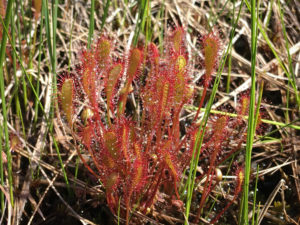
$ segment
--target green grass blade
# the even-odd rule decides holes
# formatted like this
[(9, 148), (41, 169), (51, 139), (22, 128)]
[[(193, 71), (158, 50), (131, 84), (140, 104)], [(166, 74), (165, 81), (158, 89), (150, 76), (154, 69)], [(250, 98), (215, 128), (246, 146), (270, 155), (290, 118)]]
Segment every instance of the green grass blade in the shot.
[(52, 1), (52, 31), (53, 35), (52, 40), (52, 56), (53, 54), (52, 62), (52, 66), (53, 84), (53, 90), (55, 94), (56, 92), (57, 83), (56, 76), (56, 65), (57, 61), (56, 56), (56, 38), (57, 20), (58, 4), (58, 0), (54, 0), (56, 1)]
[[(40, 86), (39, 77), (40, 79), (41, 68), (40, 70), (41, 64), (42, 49), (43, 37), (43, 32), (40, 32), (39, 39), (39, 44), (38, 49), (39, 53), (38, 58), (38, 66), (37, 79), (36, 92), (37, 96), (39, 96)], [(38, 103), (39, 99), (37, 98), (35, 98), (35, 116), (34, 120), (35, 124), (36, 124), (38, 117), (39, 104)], [(44, 25), (43, 21), (44, 22), (43, 18), (44, 16), (44, 9), (43, 9), (45, 6), (44, 1), (42, 1), (42, 6), (40, 20), (40, 26), (42, 29)]]
[(105, 24), (107, 16), (108, 16), (108, 11), (110, 4), (111, 1), (109, 0), (107, 0), (104, 8), (104, 13), (101, 20), (101, 32)]
[(71, 191), (67, 175), (63, 162), (61, 156), (60, 151), (58, 145), (54, 136), (53, 137), (53, 141), (57, 154), (59, 161), (63, 174), (64, 179), (66, 184), (69, 195), (70, 197), (71, 195)]
[(255, 223), (255, 218), (256, 206), (257, 190), (258, 179), (259, 169), (259, 164), (257, 167), (256, 174), (256, 178), (254, 192), (253, 202), (253, 206), (252, 221), (252, 225), (256, 224)]
[(135, 34), (133, 40), (133, 45), (136, 46), (138, 41), (139, 33), (142, 31), (144, 31), (145, 24), (147, 16), (148, 11), (149, 13), (148, 6), (148, 1), (150, 0), (140, 0), (139, 4), (139, 8), (137, 24), (136, 23)]
[[(226, 87), (226, 92), (229, 93), (230, 91), (231, 74), (232, 60), (232, 48), (231, 46), (228, 58), (228, 73)], [(231, 23), (232, 28), (234, 24), (235, 12), (235, 0), (233, 0), (232, 5), (233, 5), (232, 7), (232, 11), (231, 16), (232, 14)]]
[(94, 30), (94, 21), (95, 5), (95, 0), (91, 0), (90, 18), (89, 32), (88, 35), (88, 49), (90, 49), (91, 44), (93, 36)]
[(48, 5), (48, 0), (45, 0), (46, 5), (44, 6), (43, 11), (44, 11), (43, 13), (45, 17), (45, 25), (47, 41), (49, 52), (51, 62), (53, 59), (52, 44), (51, 39), (52, 41), (51, 37), (50, 26), (50, 19)]
[[(2, 153), (3, 155), (2, 143), (2, 139), (3, 129), (1, 123), (0, 125), (0, 179), (1, 179), (0, 183), (3, 188), (4, 184), (4, 177), (3, 162)], [(2, 214), (4, 213), (4, 195), (3, 191), (0, 191), (1, 210)]]
[(242, 211), (242, 215), (241, 224), (247, 225), (249, 223), (248, 218), (248, 201), (249, 187), (251, 164), (251, 159), (252, 149), (255, 132), (255, 96), (256, 92), (255, 89), (256, 81), (255, 70), (256, 62), (257, 40), (257, 23), (258, 25), (256, 6), (256, 0), (251, 0), (251, 85), (250, 98), (249, 115), (248, 119), (247, 140), (246, 145), (245, 168), (245, 174), (244, 189), (244, 193)]
[[(14, 90), (13, 93), (18, 93), (17, 92), (19, 88), (19, 80), (16, 74), (17, 73), (16, 58), (16, 54), (13, 50), (12, 52), (12, 61), (13, 71), (13, 75), (15, 82)], [(22, 115), (19, 97), (19, 95), (17, 94), (15, 96), (14, 94), (15, 104), (17, 116), (20, 120), (22, 125), (23, 136), (26, 137), (25, 132), (25, 128)], [(13, 4), (13, 7), (11, 21), (11, 33), (12, 45), (15, 46), (16, 46), (16, 41), (15, 26), (14, 19), (15, 15), (14, 15), (16, 11), (16, 7), (15, 8)], [(8, 108), (10, 108), (10, 104), (8, 104)], [(25, 97), (27, 96), (25, 95), (24, 95)], [(13, 99), (12, 97), (11, 99)]]
[[(3, 125), (4, 129), (5, 147), (7, 159), (8, 173), (9, 187), (10, 199), (12, 208), (14, 204), (13, 189), (12, 160), (10, 150), (9, 136), (8, 132), (7, 119), (7, 112), (5, 96), (5, 88), (3, 72), (3, 67), (5, 59), (5, 54), (8, 36), (6, 32), (5, 31), (2, 35), (2, 39), (0, 51), (0, 88), (2, 103)], [(8, 0), (5, 19), (3, 24), (2, 16), (1, 18), (0, 16), (3, 28), (7, 29), (10, 23), (11, 19), (13, 0)]]

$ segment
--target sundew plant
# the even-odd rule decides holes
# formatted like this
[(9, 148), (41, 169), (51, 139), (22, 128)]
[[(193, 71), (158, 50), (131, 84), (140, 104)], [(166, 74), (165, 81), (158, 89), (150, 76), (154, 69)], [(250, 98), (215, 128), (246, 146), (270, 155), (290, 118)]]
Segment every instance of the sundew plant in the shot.
[[(198, 221), (202, 214), (209, 195), (222, 179), (222, 173), (218, 166), (240, 149), (241, 145), (245, 140), (245, 134), (246, 124), (244, 120), (249, 102), (249, 96), (241, 97), (241, 103), (237, 110), (238, 116), (233, 119), (226, 115), (212, 117), (207, 125), (204, 140), (201, 146), (195, 146), (195, 141), (199, 128), (199, 113), (204, 103), (207, 91), (211, 82), (213, 74), (218, 65), (220, 46), (218, 34), (212, 32), (203, 36), (199, 41), (204, 60), (199, 63), (206, 68), (202, 81), (203, 90), (199, 101), (194, 99), (197, 94), (194, 90), (194, 85), (191, 81), (191, 66), (186, 44), (186, 34), (184, 29), (180, 27), (170, 32), (165, 41), (164, 52), (160, 54), (156, 45), (152, 42), (145, 48), (133, 48), (121, 58), (114, 51), (114, 42), (107, 37), (102, 36), (92, 48), (81, 53), (81, 63), (74, 73), (67, 73), (62, 75), (59, 82), (58, 95), (62, 114), (64, 119), (77, 143), (78, 153), (87, 169), (100, 180), (105, 189), (107, 202), (112, 212), (116, 214), (122, 204), (121, 217), (123, 214), (128, 225), (130, 218), (130, 213), (133, 209), (146, 213), (154, 207), (160, 193), (168, 194), (169, 201), (183, 206), (185, 196), (178, 191), (184, 189), (185, 176), (188, 172), (191, 159), (195, 160), (196, 153), (200, 151), (200, 164), (206, 167), (196, 180), (205, 180), (202, 193), (194, 220)], [(228, 202), (224, 209), (211, 222), (216, 222), (220, 216), (238, 196), (243, 182), (243, 168), (235, 164), (236, 177), (234, 199)], [(186, 107), (192, 104), (196, 105), (198, 109), (194, 117), (186, 121), (183, 128), (180, 118)], [(82, 151), (91, 158), (92, 163), (88, 163), (82, 155)]]

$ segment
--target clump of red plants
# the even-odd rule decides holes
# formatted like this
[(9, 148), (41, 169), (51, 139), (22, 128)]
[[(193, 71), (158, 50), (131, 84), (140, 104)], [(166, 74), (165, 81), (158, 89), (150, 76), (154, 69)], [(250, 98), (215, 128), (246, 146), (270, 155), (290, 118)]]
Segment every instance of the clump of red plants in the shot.
[[(165, 42), (164, 53), (160, 54), (156, 45), (152, 42), (144, 49), (133, 47), (122, 58), (115, 57), (120, 54), (115, 51), (113, 41), (107, 37), (101, 36), (92, 49), (84, 51), (81, 55), (81, 63), (74, 73), (64, 74), (60, 78), (58, 96), (63, 117), (78, 145), (78, 153), (84, 165), (94, 176), (100, 180), (105, 188), (107, 203), (112, 212), (116, 214), (122, 204), (120, 216), (126, 219), (128, 225), (130, 218), (130, 212), (134, 209), (145, 213), (155, 207), (159, 193), (164, 193), (170, 197), (167, 201), (179, 204), (182, 210), (184, 195), (180, 196), (179, 189), (184, 182), (183, 175), (188, 168), (191, 160), (198, 127), (200, 108), (204, 105), (206, 94), (212, 79), (212, 75), (218, 65), (220, 46), (218, 35), (211, 33), (200, 39), (201, 49), (205, 59), (200, 63), (205, 67), (202, 95), (199, 102), (194, 101), (196, 95), (194, 85), (191, 81), (192, 69), (185, 39), (186, 34), (183, 28), (176, 28), (169, 34)], [(207, 125), (203, 143), (201, 147), (200, 162), (203, 172), (196, 180), (204, 180), (201, 197), (198, 201), (194, 220), (198, 221), (203, 211), (206, 200), (214, 189), (222, 179), (222, 174), (218, 166), (240, 149), (245, 140), (246, 124), (244, 117), (247, 112), (249, 98), (243, 97), (237, 111), (238, 117), (232, 118), (223, 115), (211, 117)], [(236, 176), (234, 197), (212, 221), (214, 224), (220, 216), (238, 196), (243, 182), (243, 171), (239, 165), (236, 169)], [(185, 128), (180, 123), (181, 114), (185, 111), (186, 104), (198, 105), (199, 109), (191, 120), (185, 122)], [(93, 164), (88, 163), (79, 151), (83, 149), (91, 157)]]

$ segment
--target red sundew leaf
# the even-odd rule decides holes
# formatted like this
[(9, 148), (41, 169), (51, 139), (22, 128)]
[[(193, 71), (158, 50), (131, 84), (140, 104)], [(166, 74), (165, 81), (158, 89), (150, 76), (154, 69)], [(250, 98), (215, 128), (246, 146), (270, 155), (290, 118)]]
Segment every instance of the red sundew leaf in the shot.
[(162, 148), (161, 153), (163, 157), (163, 159), (166, 164), (166, 165), (169, 169), (171, 173), (174, 178), (174, 179), (176, 182), (179, 178), (179, 169), (177, 165), (177, 161), (172, 148), (173, 143), (172, 140), (168, 140), (164, 145)]
[(42, 0), (33, 0), (34, 14), (35, 20), (37, 20), (40, 14), (42, 5)]
[(183, 28), (181, 27), (180, 27), (176, 29), (175, 30), (172, 34), (171, 37), (171, 41), (173, 45), (174, 49), (177, 53), (181, 53), (183, 51), (181, 51), (184, 44), (185, 32)]
[(249, 94), (245, 93), (244, 95), (243, 93), (239, 100), (239, 103), (237, 109), (237, 115), (238, 115), (235, 122), (236, 122), (235, 126), (238, 126), (242, 124), (243, 122), (243, 117), (248, 115), (250, 101), (250, 97)]
[(96, 57), (99, 69), (101, 70), (105, 68), (108, 64), (110, 60), (110, 53), (112, 49), (112, 45), (111, 41), (104, 37), (101, 37), (97, 43), (96, 48)]
[(143, 157), (143, 154), (141, 150), (141, 146), (139, 144), (135, 143), (134, 145), (135, 155), (136, 153), (136, 158), (133, 164), (133, 169), (131, 177), (131, 185), (130, 183), (131, 188), (129, 189), (134, 190), (140, 190), (140, 188), (142, 188), (145, 183), (147, 167), (147, 163), (145, 157)]
[[(198, 131), (198, 127), (194, 128), (194, 129), (190, 131), (190, 144), (188, 150), (189, 159), (191, 159), (193, 156), (193, 150), (196, 143), (196, 139)], [(197, 147), (196, 145), (196, 149), (194, 153), (194, 158), (196, 158), (197, 151), (200, 147), (200, 143), (199, 142)]]
[(241, 191), (242, 185), (244, 181), (244, 172), (242, 168), (239, 168), (236, 173), (237, 179), (237, 184), (236, 188), (237, 187), (235, 192), (239, 193)]
[(164, 82), (162, 85), (160, 101), (160, 116), (159, 121), (162, 121), (168, 101), (169, 91), (170, 86), (169, 82)]
[(133, 168), (134, 166), (133, 172), (131, 184), (132, 184), (132, 189), (136, 189), (136, 190), (140, 189), (143, 185), (143, 182), (142, 182), (144, 174), (144, 165), (142, 161), (138, 159), (134, 162)]
[(185, 96), (184, 97), (184, 101), (187, 102), (191, 101), (193, 97), (194, 93), (194, 86), (192, 85), (187, 85), (186, 90)]
[(10, 146), (12, 150), (15, 150), (21, 147), (22, 145), (22, 144), (18, 136), (14, 134), (10, 134), (9, 137), (10, 142)]
[(112, 173), (106, 176), (104, 180), (105, 186), (105, 188), (108, 193), (112, 193), (116, 188), (117, 187), (120, 180), (119, 174), (116, 172), (112, 172)]
[(137, 74), (141, 65), (141, 64), (143, 60), (143, 54), (142, 50), (138, 49), (139, 48), (135, 48), (131, 50), (130, 55), (128, 59), (127, 77), (128, 81), (131, 83), (134, 78)]
[(176, 164), (174, 162), (174, 157), (168, 152), (166, 152), (165, 155), (165, 162), (170, 170), (172, 175), (173, 175), (175, 181), (177, 181), (179, 178), (178, 168)]
[(5, 17), (6, 5), (6, 1), (4, 0), (0, 0), (0, 17), (1, 15), (3, 19)]
[(250, 101), (250, 97), (248, 96), (242, 96), (240, 100), (240, 106), (238, 110), (238, 115), (242, 116), (246, 116), (248, 114)]
[(126, 82), (123, 88), (120, 93), (120, 96), (118, 114), (119, 116), (124, 113), (126, 105), (127, 97), (130, 91), (133, 79), (136, 77), (139, 71), (141, 64), (143, 60), (143, 54), (142, 50), (138, 49), (139, 48), (135, 48), (131, 50), (128, 60), (128, 65), (127, 69)]
[(129, 130), (128, 124), (124, 123), (122, 127), (122, 140), (121, 147), (122, 151), (125, 161), (129, 163), (129, 146), (130, 143), (129, 142), (130, 139), (129, 138), (130, 128)]
[(95, 68), (96, 62), (93, 54), (91, 53), (93, 52), (84, 52), (83, 55), (83, 59), (82, 78), (82, 85), (85, 92), (88, 98), (90, 103), (94, 110), (95, 110), (97, 105), (96, 98), (96, 73)]
[(219, 39), (214, 33), (209, 33), (208, 35), (204, 36), (204, 38), (202, 40), (203, 49), (202, 49), (204, 56), (204, 62), (206, 71), (205, 76), (205, 86), (207, 87), (211, 79), (211, 76), (215, 69), (217, 65), (218, 59), (218, 53), (220, 48)]
[(74, 114), (74, 102), (75, 90), (75, 86), (73, 78), (72, 78), (67, 75), (66, 77), (62, 78), (62, 80), (60, 84), (60, 89), (59, 98), (61, 107), (63, 112), (66, 117), (68, 124), (71, 129), (72, 125), (72, 121)]
[(82, 144), (84, 144), (87, 149), (88, 147), (88, 150), (91, 146), (91, 144), (95, 134), (94, 133), (94, 128), (91, 122), (89, 120), (87, 124), (87, 125), (83, 127), (81, 131), (80, 132), (81, 140)]
[(179, 55), (176, 60), (175, 67), (176, 74), (175, 87), (175, 93), (174, 100), (176, 105), (180, 105), (181, 104), (184, 97), (186, 86), (186, 78), (185, 80), (186, 73), (185, 75), (186, 65), (187, 63), (185, 58), (181, 55)]
[(151, 74), (156, 73), (158, 72), (159, 60), (160, 55), (157, 47), (154, 43), (150, 43), (148, 46), (147, 51), (147, 59), (149, 62), (150, 60), (151, 66), (150, 70), (153, 71), (149, 73)]
[(226, 138), (227, 127), (228, 121), (228, 117), (226, 116), (222, 116), (217, 119), (218, 120), (214, 123), (213, 130), (214, 128), (214, 133), (212, 138), (215, 148), (214, 152), (218, 152), (218, 150), (222, 141), (225, 137)]
[(159, 53), (157, 47), (154, 43), (150, 43), (148, 46), (147, 51), (147, 62), (150, 62), (150, 70), (147, 76), (146, 84), (144, 88), (142, 90), (142, 94), (143, 102), (145, 106), (148, 110), (155, 104), (155, 98), (154, 98), (156, 90), (155, 83), (156, 85), (157, 78), (159, 74)]
[(120, 77), (122, 74), (123, 70), (123, 66), (121, 63), (117, 63), (110, 68), (107, 75), (107, 79), (105, 87), (105, 90), (107, 99), (107, 103), (108, 107), (109, 108), (113, 111), (112, 106), (113, 108), (112, 101), (113, 99), (116, 91), (115, 89)]
[(105, 147), (108, 152), (110, 157), (114, 160), (116, 160), (117, 159), (119, 155), (118, 154), (118, 147), (119, 147), (118, 143), (118, 139), (117, 134), (113, 131), (106, 131), (105, 133), (104, 131), (103, 138)]
[(180, 198), (177, 189), (177, 184), (176, 184), (179, 179), (181, 174), (179, 166), (179, 161), (178, 163), (176, 152), (174, 152), (174, 143), (171, 139), (167, 141), (162, 148), (161, 153), (163, 161), (170, 172), (171, 176), (172, 175), (174, 182), (174, 188), (177, 198)]

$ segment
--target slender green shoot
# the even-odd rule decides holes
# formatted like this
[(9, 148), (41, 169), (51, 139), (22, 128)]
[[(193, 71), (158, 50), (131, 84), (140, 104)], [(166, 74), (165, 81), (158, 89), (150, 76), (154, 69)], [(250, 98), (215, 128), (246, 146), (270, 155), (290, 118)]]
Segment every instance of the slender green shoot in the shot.
[(257, 26), (258, 22), (257, 15), (256, 0), (251, 0), (251, 86), (250, 97), (249, 116), (248, 120), (247, 139), (246, 146), (245, 167), (245, 171), (244, 192), (242, 210), (242, 215), (241, 224), (245, 225), (249, 224), (248, 217), (248, 201), (249, 187), (251, 167), (251, 161), (252, 149), (255, 132), (255, 96), (256, 92), (255, 88), (256, 82), (255, 68), (256, 64), (257, 39)]
[(260, 114), (260, 109), (262, 98), (263, 92), (264, 82), (262, 81), (260, 86), (259, 93), (258, 101), (256, 107), (255, 117), (254, 124), (254, 129), (256, 129), (258, 121)]
[(257, 192), (258, 177), (259, 171), (259, 165), (257, 165), (256, 178), (254, 190), (253, 205), (252, 221), (252, 225), (254, 225), (255, 221), (256, 204)]
[(53, 137), (53, 141), (57, 154), (60, 164), (63, 174), (64, 179), (66, 184), (69, 195), (70, 197), (71, 195), (71, 191), (69, 183), (67, 176), (66, 170), (65, 170), (62, 159), (60, 153), (58, 145), (56, 141), (55, 137)]

